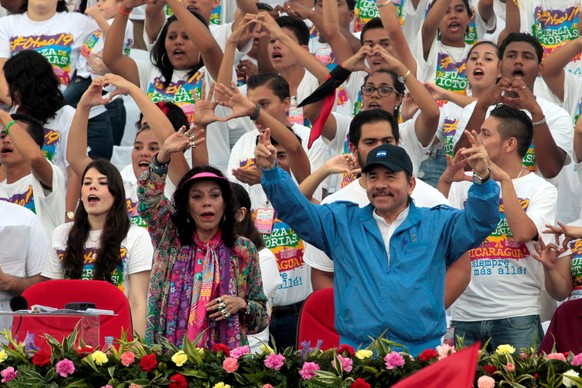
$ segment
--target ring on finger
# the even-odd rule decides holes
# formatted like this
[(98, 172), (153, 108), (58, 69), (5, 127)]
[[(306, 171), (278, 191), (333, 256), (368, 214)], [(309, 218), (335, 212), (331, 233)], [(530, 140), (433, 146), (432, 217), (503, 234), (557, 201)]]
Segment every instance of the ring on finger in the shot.
[(226, 308), (226, 304), (225, 302), (221, 302), (219, 305), (219, 309), (222, 310)]
[(218, 297), (216, 300), (217, 303), (222, 303), (223, 301), (221, 297)]

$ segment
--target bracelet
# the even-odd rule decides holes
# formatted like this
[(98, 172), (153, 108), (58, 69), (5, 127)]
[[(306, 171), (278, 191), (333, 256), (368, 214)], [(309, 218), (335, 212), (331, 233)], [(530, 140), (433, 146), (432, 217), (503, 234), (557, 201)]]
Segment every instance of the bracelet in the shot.
[(406, 73), (403, 76), (399, 77), (398, 76), (398, 80), (402, 83), (405, 84), (407, 79), (411, 74), (411, 70), (409, 68)]
[(390, 0), (388, 0), (383, 3), (377, 3), (376, 5), (378, 9), (383, 7), (387, 5), (392, 1)]
[(249, 116), (250, 119), (254, 121), (258, 118), (260, 111), (261, 108), (259, 103), (256, 103), (255, 109), (254, 112), (250, 115)]
[(129, 16), (131, 12), (131, 11), (129, 12), (125, 11), (121, 8), (121, 4), (118, 5), (118, 10), (121, 14), (129, 17)]
[(12, 128), (10, 127), (17, 123), (13, 120), (11, 121), (6, 125), (5, 130), (4, 130), (6, 135), (10, 134), (9, 133), (9, 129)]
[(532, 122), (532, 126), (535, 127), (540, 126), (546, 123), (546, 117), (544, 116), (541, 120), (536, 122)]
[(160, 163), (157, 157), (159, 153), (157, 153), (153, 158), (151, 163), (150, 166), (150, 170), (157, 174), (161, 176), (167, 174), (168, 170), (169, 162), (167, 163)]

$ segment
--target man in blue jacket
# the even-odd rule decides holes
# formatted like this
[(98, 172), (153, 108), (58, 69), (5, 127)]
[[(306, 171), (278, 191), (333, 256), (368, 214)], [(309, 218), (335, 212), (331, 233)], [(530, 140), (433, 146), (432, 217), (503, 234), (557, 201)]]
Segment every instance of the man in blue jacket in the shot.
[(369, 345), (370, 338), (376, 338), (386, 331), (386, 338), (401, 344), (413, 355), (438, 345), (446, 329), (444, 305), (444, 286), (446, 266), (458, 259), (464, 252), (479, 245), (495, 228), (499, 220), (498, 201), (500, 188), (489, 177), (488, 156), (479, 139), (470, 135), (472, 148), (460, 150), (474, 171), (474, 182), (464, 211), (444, 206), (430, 208), (417, 208), (409, 197), (416, 183), (412, 173), (412, 163), (404, 148), (385, 143), (369, 152), (363, 172), (367, 175), (366, 191), (371, 204), (361, 209), (354, 203), (341, 201), (322, 206), (310, 203), (300, 192), (288, 174), (276, 166), (276, 151), (270, 142), (270, 133), (268, 129), (261, 137), (255, 153), (257, 164), (263, 169), (262, 186), (280, 217), (286, 222), (306, 241), (320, 249), (335, 260), (335, 327), (341, 337), (340, 341), (355, 347)]

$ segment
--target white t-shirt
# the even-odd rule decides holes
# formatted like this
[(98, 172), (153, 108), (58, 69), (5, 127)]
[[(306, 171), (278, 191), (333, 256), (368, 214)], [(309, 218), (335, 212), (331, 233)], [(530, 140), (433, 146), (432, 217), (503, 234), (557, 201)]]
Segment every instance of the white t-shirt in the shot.
[[(99, 74), (95, 74), (91, 72), (87, 62), (88, 58), (93, 54), (102, 54), (105, 42), (105, 37), (101, 30), (96, 30), (87, 38), (82, 47), (78, 62), (77, 63), (77, 75), (84, 78), (90, 77), (94, 78), (102, 75)], [(128, 20), (126, 27), (123, 46), (124, 54), (129, 55), (134, 41), (133, 28), (133, 23)], [(106, 21), (111, 25), (113, 18)]]
[(66, 159), (66, 154), (69, 132), (75, 112), (75, 109), (68, 105), (65, 105), (57, 111), (55, 117), (48, 120), (43, 127), (45, 134), (44, 144), (42, 148), (44, 156), (56, 166), (60, 169), (64, 176), (66, 185), (68, 183), (68, 176), (67, 169), (70, 165)]
[[(541, 314), (540, 293), (543, 286), (543, 269), (541, 264), (530, 255), (535, 251), (531, 242), (521, 243), (514, 241), (506, 219), (501, 194), (500, 196), (500, 213), (501, 219), (495, 231), (478, 247), (470, 251), (472, 276), (470, 284), (464, 292), (456, 301), (451, 308), (453, 320), (464, 321), (479, 321)], [(541, 237), (546, 224), (555, 223), (557, 193), (555, 187), (535, 174), (531, 173), (512, 180), (518, 198), (527, 215), (535, 225)], [(452, 206), (463, 209), (471, 182), (455, 182), (451, 187), (449, 199)], [(544, 236), (546, 242), (553, 241), (553, 236)]]
[(440, 109), (439, 123), (435, 135), (440, 142), (434, 148), (444, 148), (445, 152), (450, 155), (454, 155), (454, 148), (455, 144), (458, 139), (456, 135), (458, 122), (463, 110), (463, 108), (448, 100)]
[[(303, 261), (304, 242), (299, 237), (290, 227), (275, 216), (272, 233), (263, 235), (266, 245), (276, 257), (277, 262), (282, 282), (278, 288), (273, 299), (273, 305), (280, 306), (293, 304), (304, 300), (312, 291), (310, 275), (310, 269)], [(257, 209), (267, 208), (273, 209), (260, 184), (250, 186), (239, 181), (232, 175), (232, 170), (237, 168), (255, 166), (254, 151), (259, 132), (256, 128), (252, 131), (245, 133), (233, 147), (226, 175), (228, 179), (241, 184), (246, 189), (250, 196), (253, 210), (256, 216)], [(309, 129), (300, 125), (296, 124), (292, 126), (293, 130), (302, 140), (302, 144), (311, 162), (312, 172), (329, 158), (329, 151), (320, 138), (314, 143), (311, 149), (307, 150), (307, 145), (309, 134)]]
[[(339, 201), (349, 201), (358, 204), (361, 208), (370, 204), (365, 188), (361, 186), (359, 178), (339, 191), (328, 196), (321, 202), (322, 205)], [(448, 204), (448, 200), (436, 189), (421, 180), (416, 178), (416, 186), (411, 196), (414, 202), (417, 207), (432, 207), (443, 204)], [(310, 266), (316, 269), (326, 272), (334, 272), (333, 261), (322, 251), (305, 242), (305, 248), (304, 261)]]
[[(136, 60), (141, 88), (153, 102), (168, 101), (175, 103), (184, 111), (190, 123), (194, 123), (194, 110), (195, 98), (199, 99), (203, 97), (201, 93), (209, 91), (209, 87), (214, 81), (204, 66), (189, 78), (188, 71), (180, 70), (173, 70), (172, 79), (168, 86), (164, 89), (162, 75), (150, 61), (145, 62)], [(216, 122), (209, 125), (205, 134), (209, 158), (209, 163), (222, 171), (227, 167), (230, 153), (228, 124)], [(227, 111), (221, 106), (217, 106), (215, 113), (222, 118), (227, 115)]]
[[(259, 251), (260, 266), (264, 292), (267, 297), (267, 310), (271, 316), (271, 307), (276, 291), (282, 283), (281, 277), (278, 268), (276, 258), (272, 252), (266, 247)], [(260, 352), (261, 346), (269, 343), (270, 338), (268, 325), (264, 330), (256, 334), (248, 336), (249, 345), (252, 353)]]
[[(43, 268), (49, 249), (49, 240), (43, 229), (39, 220), (32, 212), (21, 207), (4, 201), (0, 201), (0, 248), (0, 266), (6, 274), (24, 278), (40, 274)], [(5, 291), (0, 291), (0, 310), (5, 311), (10, 311), (10, 299), (16, 295)], [(0, 317), (0, 328), (11, 329), (12, 317)]]
[[(572, 119), (566, 111), (557, 105), (539, 97), (538, 96), (537, 101), (546, 119), (551, 134), (557, 146), (566, 152), (566, 158), (565, 165), (569, 164), (572, 160), (573, 142), (573, 128)], [(461, 117), (457, 126), (455, 143), (460, 138), (473, 112), (477, 102), (475, 101), (468, 105), (464, 108)], [(523, 164), (533, 171), (537, 170), (537, 166), (535, 166), (535, 160), (534, 145), (532, 144), (524, 157)], [(488, 110), (486, 117), (488, 117), (490, 111), (495, 107), (491, 106)], [(532, 116), (526, 111), (530, 117)]]
[(294, 124), (304, 125), (306, 119), (303, 114), (303, 108), (299, 108), (298, 105), (316, 89), (319, 85), (317, 78), (308, 71), (304, 70), (304, 75), (297, 89), (297, 93), (295, 96), (291, 96), (291, 101), (289, 111), (289, 121)]
[[(121, 241), (120, 254), (122, 262), (113, 272), (111, 276), (111, 282), (128, 296), (130, 284), (129, 278), (132, 274), (151, 270), (153, 255), (153, 248), (149, 234), (146, 230), (135, 225), (131, 225), (126, 237)], [(62, 225), (55, 230), (52, 240), (51, 248), (49, 252), (48, 259), (42, 271), (42, 275), (51, 279), (64, 279), (64, 271), (62, 265), (62, 259), (66, 249), (68, 237), (73, 224), (74, 223), (70, 222)], [(94, 265), (99, 246), (99, 240), (101, 236), (102, 230), (91, 230), (85, 243), (84, 256), (84, 264), (81, 279), (89, 280), (93, 278)]]
[(8, 184), (6, 180), (0, 183), (0, 201), (7, 201), (24, 207), (35, 213), (38, 217), (45, 231), (47, 236), (52, 236), (54, 229), (65, 222), (65, 184), (62, 172), (55, 166), (51, 164), (52, 170), (52, 188), (50, 191), (44, 188), (39, 180), (31, 173), (15, 182)]
[(53, 66), (54, 71), (61, 85), (63, 91), (69, 83), (76, 66), (82, 46), (92, 32), (98, 29), (96, 22), (91, 18), (83, 14), (75, 12), (57, 12), (53, 17), (45, 21), (34, 21), (28, 18), (27, 13), (10, 15), (0, 19), (0, 58), (9, 58), (18, 52), (24, 50), (35, 50), (42, 54)]

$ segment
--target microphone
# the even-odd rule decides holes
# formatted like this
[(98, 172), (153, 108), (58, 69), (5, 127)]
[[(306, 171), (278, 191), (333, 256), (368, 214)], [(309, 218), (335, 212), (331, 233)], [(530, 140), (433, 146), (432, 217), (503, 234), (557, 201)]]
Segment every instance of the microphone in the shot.
[[(21, 295), (18, 295), (11, 298), (9, 304), (10, 302), (10, 307), (13, 312), (15, 311), (22, 310), (27, 310), (29, 306), (28, 303), (27, 299)], [(22, 321), (22, 316), (19, 317), (19, 321), (18, 323), (15, 331), (13, 331), (15, 334), (13, 339), (18, 340), (18, 334)]]
[(11, 298), (9, 304), (10, 302), (10, 307), (13, 312), (15, 311), (22, 310), (27, 310), (29, 306), (26, 298), (20, 295)]

